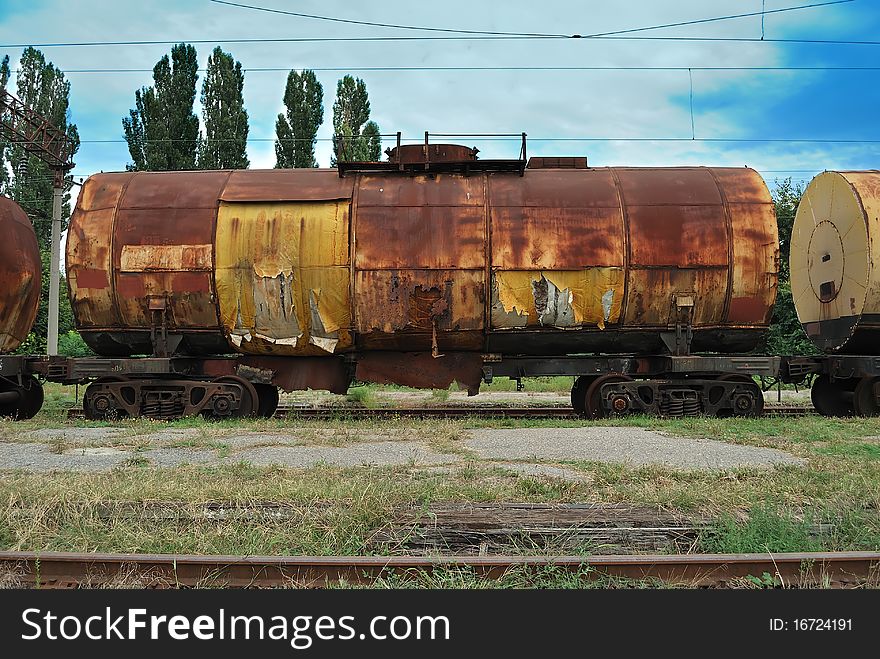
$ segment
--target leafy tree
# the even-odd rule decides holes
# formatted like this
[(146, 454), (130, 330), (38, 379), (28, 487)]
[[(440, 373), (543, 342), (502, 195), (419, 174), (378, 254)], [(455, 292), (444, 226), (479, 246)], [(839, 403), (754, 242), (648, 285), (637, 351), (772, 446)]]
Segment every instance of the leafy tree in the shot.
[[(51, 225), (53, 198), (53, 176), (50, 168), (34, 155), (28, 153), (19, 145), (12, 144), (0, 149), (0, 168), (4, 173), (4, 192), (18, 202), (30, 217), (37, 235), (42, 261), (42, 290), (41, 303), (33, 332), (38, 341), (45, 341), (48, 313), (49, 267), (51, 251)], [(46, 118), (72, 141), (74, 155), (79, 147), (78, 128), (69, 122), (69, 104), (70, 84), (59, 69), (49, 62), (39, 50), (27, 47), (22, 55), (16, 80), (16, 96), (25, 104)], [(73, 318), (65, 288), (62, 284), (59, 293), (59, 333), (65, 333), (73, 329)], [(71, 211), (70, 198), (71, 177), (66, 177), (62, 202), (62, 230), (66, 229)], [(4, 59), (0, 67), (0, 86), (5, 87), (9, 79), (8, 57)]]
[(323, 88), (312, 70), (305, 70), (301, 72), (291, 71), (288, 76), (283, 100), (286, 107), (286, 113), (279, 113), (276, 122), (276, 138), (275, 147), (277, 168), (309, 168), (318, 166), (315, 156), (315, 147), (317, 131), (323, 121)]
[(125, 137), (133, 162), (128, 169), (150, 171), (195, 169), (199, 138), (199, 121), (193, 111), (196, 89), (198, 64), (195, 47), (182, 43), (172, 47), (170, 62), (168, 55), (163, 56), (153, 69), (154, 86), (135, 91), (135, 108), (129, 112), (130, 116), (122, 120)]
[[(336, 99), (333, 106), (333, 116), (334, 138), (332, 166), (340, 159), (355, 160), (379, 160), (381, 144), (379, 128), (374, 122), (370, 121), (370, 106), (366, 85), (363, 80), (347, 75), (338, 81)], [(342, 154), (339, 153), (339, 141), (342, 141)]]
[(815, 354), (818, 350), (806, 335), (798, 318), (793, 300), (790, 281), (790, 270), (789, 263), (791, 234), (797, 207), (804, 190), (803, 183), (793, 183), (791, 177), (781, 181), (777, 181), (772, 195), (777, 218), (780, 248), (779, 287), (767, 341), (767, 350), (772, 354), (792, 355), (807, 354)]
[(379, 127), (374, 121), (369, 121), (364, 127), (359, 144), (358, 160), (367, 161), (378, 161), (381, 157), (381, 139)]
[(199, 169), (243, 169), (249, 166), (246, 150), (246, 143), (249, 130), (248, 121), (248, 114), (244, 107), (243, 96), (244, 77), (240, 62), (235, 61), (230, 53), (226, 53), (218, 46), (214, 50), (208, 60), (207, 69), (201, 93), (201, 101), (206, 134), (200, 145), (198, 161)]
[[(0, 195), (6, 191), (10, 179), (7, 167), (7, 151), (9, 147), (8, 143), (0, 135)], [(0, 62), (0, 91), (7, 89), (7, 84), (10, 76), (9, 57), (7, 54)]]
[(802, 195), (804, 191), (804, 186), (802, 182), (794, 183), (790, 177), (781, 181), (776, 181), (775, 191), (772, 195), (777, 219), (780, 244), (780, 270), (787, 278), (789, 274), (790, 243), (795, 214)]

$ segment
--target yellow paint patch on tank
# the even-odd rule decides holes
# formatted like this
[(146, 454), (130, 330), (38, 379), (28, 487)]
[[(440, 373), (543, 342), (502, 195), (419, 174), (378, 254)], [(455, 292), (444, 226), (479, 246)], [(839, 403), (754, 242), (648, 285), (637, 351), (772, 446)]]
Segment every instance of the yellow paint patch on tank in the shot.
[(248, 354), (305, 355), (325, 355), (351, 346), (348, 238), (349, 201), (325, 201), (309, 203), (221, 203), (218, 215), (216, 241), (216, 284), (222, 324), (236, 350)]
[(497, 303), (493, 305), (492, 321), (494, 327), (550, 326), (555, 327), (574, 327), (593, 324), (603, 330), (606, 324), (619, 323), (623, 297), (623, 269), (615, 267), (596, 267), (572, 271), (495, 271), (493, 298), (497, 298)]
[[(527, 319), (532, 318), (536, 321), (537, 315), (532, 288), (533, 275), (540, 279), (540, 273), (535, 273), (528, 271), (496, 271), (493, 275), (493, 293), (497, 294), (498, 301), (501, 307), (500, 314), (493, 313), (493, 325), (503, 327), (524, 326), (530, 324)], [(502, 320), (502, 314), (508, 314), (512, 316), (506, 321)]]

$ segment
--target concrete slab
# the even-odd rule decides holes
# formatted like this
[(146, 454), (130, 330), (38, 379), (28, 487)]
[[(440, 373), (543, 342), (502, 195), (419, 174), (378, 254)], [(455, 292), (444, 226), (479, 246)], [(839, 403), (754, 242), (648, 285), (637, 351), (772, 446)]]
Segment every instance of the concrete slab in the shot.
[(24, 433), (23, 437), (37, 441), (61, 441), (67, 443), (83, 443), (111, 439), (123, 435), (124, 429), (115, 427), (68, 427), (66, 428), (44, 428)]
[(52, 452), (46, 443), (7, 443), (0, 443), (0, 469), (20, 469), (30, 471), (68, 470), (73, 471), (106, 471), (124, 463), (131, 454), (125, 451), (103, 450), (84, 452), (88, 449), (71, 450), (62, 454)]
[(588, 482), (590, 478), (574, 469), (545, 464), (535, 463), (498, 462), (490, 464), (518, 473), (523, 476), (549, 477), (574, 482)]
[(236, 452), (226, 458), (226, 462), (246, 460), (256, 465), (268, 465), (277, 464), (289, 467), (307, 467), (322, 463), (337, 466), (348, 467), (366, 465), (388, 466), (409, 464), (422, 465), (444, 464), (461, 460), (460, 456), (453, 454), (445, 454), (433, 451), (419, 443), (398, 441), (396, 442), (358, 443), (343, 447), (309, 446), (273, 446), (247, 449)]
[(481, 429), (472, 431), (472, 437), (463, 441), (464, 445), (483, 458), (497, 460), (566, 460), (612, 462), (635, 466), (660, 465), (684, 469), (728, 469), (746, 467), (770, 467), (776, 465), (803, 465), (805, 460), (775, 449), (736, 445), (708, 439), (674, 437), (640, 428), (594, 426), (578, 428)]

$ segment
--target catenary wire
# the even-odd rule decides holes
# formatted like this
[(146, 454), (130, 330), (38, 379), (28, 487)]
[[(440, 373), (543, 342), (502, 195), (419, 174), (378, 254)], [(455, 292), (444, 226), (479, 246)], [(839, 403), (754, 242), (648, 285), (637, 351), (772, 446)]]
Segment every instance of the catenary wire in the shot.
[(504, 32), (476, 30), (468, 30), (395, 24), (355, 20), (309, 14), (232, 2), (225, 0), (208, 0), (213, 3), (252, 10), (317, 20), (375, 27), (475, 35), (550, 38), (591, 38), (686, 26), (758, 16), (764, 17), (765, 15), (795, 11), (848, 3), (855, 0), (838, 0), (766, 10), (745, 13), (655, 25), (582, 35), (578, 34)]

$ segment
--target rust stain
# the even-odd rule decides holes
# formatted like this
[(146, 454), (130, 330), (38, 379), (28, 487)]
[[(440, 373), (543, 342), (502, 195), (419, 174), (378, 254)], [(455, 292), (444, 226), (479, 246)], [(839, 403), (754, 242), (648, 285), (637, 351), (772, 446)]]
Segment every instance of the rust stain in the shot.
[(483, 329), (484, 289), (484, 272), (473, 270), (424, 270), (394, 271), (356, 271), (355, 288), (355, 329), (362, 333), (377, 331), (391, 334), (398, 331), (431, 332), (435, 325), (438, 333)]
[(117, 277), (117, 291), (119, 295), (132, 299), (139, 299), (145, 296), (146, 287), (144, 279), (136, 275), (121, 275)]
[[(97, 326), (102, 327), (119, 325), (119, 320), (115, 302), (112, 279), (114, 275), (112, 267), (111, 253), (112, 227), (117, 205), (125, 185), (133, 178), (131, 173), (103, 174), (90, 177), (83, 185), (70, 221), (65, 254), (69, 292), (77, 328), (82, 330)], [(104, 271), (107, 281), (100, 287), (98, 278), (90, 276), (89, 271)], [(82, 287), (87, 290), (80, 290), (80, 275), (84, 272)]]
[(402, 177), (397, 174), (368, 174), (360, 177), (360, 183), (358, 191), (358, 220), (360, 224), (360, 214), (364, 209), (376, 207), (386, 210), (376, 212), (392, 218), (397, 209), (405, 207), (440, 207), (449, 210), (453, 208), (470, 207), (482, 210), (485, 205), (483, 176), (464, 176), (453, 174), (438, 174), (431, 176), (410, 176)]
[(485, 221), (483, 207), (358, 207), (355, 265), (359, 269), (410, 269), (415, 268), (438, 269), (476, 269), (485, 265)]
[(170, 288), (169, 293), (187, 293), (210, 294), (211, 290), (211, 279), (209, 273), (183, 271), (185, 272), (176, 272), (170, 276)]
[(694, 269), (656, 268), (654, 269), (634, 269), (629, 272), (629, 288), (630, 294), (636, 302), (628, 310), (624, 325), (666, 327), (672, 320), (673, 302), (676, 296), (694, 296), (693, 323), (695, 327), (721, 325), (724, 313), (728, 276), (727, 268), (709, 269)]
[(632, 265), (647, 266), (672, 266), (680, 268), (693, 268), (711, 266), (726, 266), (729, 261), (726, 223), (723, 207), (719, 204), (714, 206), (628, 206)]
[(468, 352), (448, 352), (441, 357), (435, 359), (429, 352), (415, 353), (391, 353), (366, 353), (358, 361), (354, 378), (359, 381), (386, 384), (396, 384), (418, 388), (446, 389), (455, 381), (471, 395), (478, 393), (482, 377), (482, 358), (478, 353)]
[(312, 389), (329, 391), (333, 393), (343, 394), (347, 392), (351, 379), (348, 369), (342, 359), (331, 357), (312, 357), (304, 356), (296, 357), (243, 355), (239, 360), (239, 364), (247, 369), (255, 369), (271, 372), (271, 383), (287, 391)]
[(744, 323), (753, 322), (755, 318), (761, 318), (765, 312), (766, 306), (766, 300), (759, 298), (731, 298), (728, 316), (728, 321), (735, 323), (740, 322)]
[(232, 172), (225, 187), (220, 195), (220, 200), (228, 202), (244, 202), (325, 201), (351, 199), (355, 178), (340, 178), (336, 169), (272, 169), (270, 170), (239, 170)]
[(492, 239), (492, 266), (504, 270), (569, 270), (592, 266), (622, 266), (625, 257), (623, 220), (620, 208), (499, 207), (491, 210)]
[(112, 269), (115, 280), (115, 306), (118, 324), (125, 328), (148, 328), (153, 320), (147, 306), (147, 296), (167, 297), (170, 302), (165, 321), (178, 330), (192, 329), (216, 334), (212, 344), (222, 341), (211, 274), (213, 267), (212, 248), (219, 195), (229, 176), (229, 172), (217, 171), (197, 172), (134, 172), (118, 200), (112, 231)]

